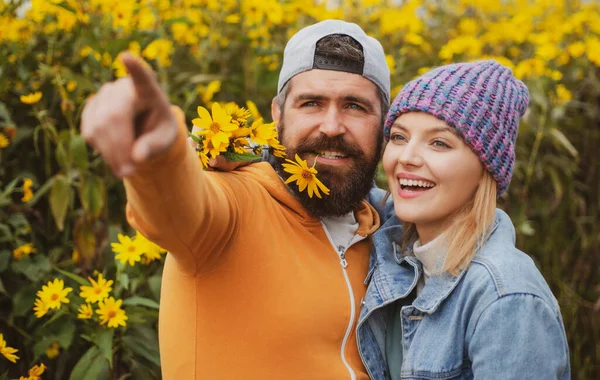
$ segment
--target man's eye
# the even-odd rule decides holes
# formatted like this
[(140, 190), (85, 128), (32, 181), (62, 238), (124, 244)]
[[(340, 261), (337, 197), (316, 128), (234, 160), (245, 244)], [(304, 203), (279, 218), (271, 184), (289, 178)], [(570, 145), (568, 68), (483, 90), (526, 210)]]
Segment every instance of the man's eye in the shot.
[(313, 107), (318, 105), (318, 102), (314, 101), (308, 101), (303, 103), (302, 102), (301, 107)]
[(349, 105), (348, 103), (348, 108), (358, 110), (364, 110), (364, 107), (361, 106), (355, 103), (350, 103)]

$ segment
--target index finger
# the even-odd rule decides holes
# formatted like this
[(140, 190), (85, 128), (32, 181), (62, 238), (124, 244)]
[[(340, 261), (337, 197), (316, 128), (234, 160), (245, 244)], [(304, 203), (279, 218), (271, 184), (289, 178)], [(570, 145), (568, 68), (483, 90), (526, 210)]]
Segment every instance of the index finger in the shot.
[(127, 70), (132, 80), (138, 97), (150, 102), (153, 103), (164, 101), (164, 97), (161, 88), (153, 71), (144, 65), (144, 62), (140, 59), (127, 52), (121, 53), (121, 59)]

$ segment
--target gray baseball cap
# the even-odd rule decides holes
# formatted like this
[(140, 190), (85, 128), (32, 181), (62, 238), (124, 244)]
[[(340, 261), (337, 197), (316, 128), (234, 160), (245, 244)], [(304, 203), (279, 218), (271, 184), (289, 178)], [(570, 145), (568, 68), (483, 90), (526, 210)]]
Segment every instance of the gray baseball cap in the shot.
[[(299, 31), (290, 39), (285, 47), (283, 61), (278, 83), (278, 94), (292, 77), (303, 72), (314, 69), (327, 69), (360, 74), (374, 83), (385, 95), (388, 105), (390, 100), (390, 74), (382, 45), (374, 38), (369, 36), (356, 24), (338, 20), (326, 20), (304, 28)], [(329, 60), (324, 57), (315, 56), (317, 42), (323, 38), (334, 34), (338, 34), (350, 36), (362, 46), (364, 58), (363, 66), (337, 60)]]

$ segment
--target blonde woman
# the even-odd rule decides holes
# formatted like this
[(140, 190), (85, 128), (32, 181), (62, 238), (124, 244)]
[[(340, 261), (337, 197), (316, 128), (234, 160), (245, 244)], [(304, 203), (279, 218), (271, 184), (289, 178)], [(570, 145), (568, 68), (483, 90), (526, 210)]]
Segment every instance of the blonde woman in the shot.
[(374, 253), (365, 296), (357, 329), (357, 339), (361, 355), (371, 377), (377, 379), (568, 379), (570, 375), (567, 341), (558, 304), (547, 284), (529, 256), (515, 248), (515, 231), (510, 219), (503, 211), (496, 209), (496, 200), (508, 187), (513, 170), (518, 123), (528, 104), (528, 89), (507, 68), (492, 60), (441, 66), (407, 84), (395, 98), (383, 129), (387, 140), (383, 162), (397, 218), (389, 219), (374, 236)]

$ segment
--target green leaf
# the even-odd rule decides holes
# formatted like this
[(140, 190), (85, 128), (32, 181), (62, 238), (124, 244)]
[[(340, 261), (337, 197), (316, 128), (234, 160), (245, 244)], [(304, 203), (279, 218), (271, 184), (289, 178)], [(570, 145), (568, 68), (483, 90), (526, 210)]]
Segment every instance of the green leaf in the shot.
[(7, 295), (8, 295), (8, 294), (5, 288), (1, 278), (0, 279), (0, 293)]
[(74, 367), (70, 375), (69, 380), (75, 380), (90, 379), (99, 380), (108, 379), (110, 370), (108, 363), (100, 351), (96, 346), (92, 346), (81, 358)]
[(14, 214), (10, 215), (7, 221), (13, 228), (15, 234), (20, 236), (27, 235), (31, 232), (29, 223), (27, 219), (23, 214), (19, 213)]
[(120, 277), (119, 282), (122, 286), (122, 288), (126, 290), (129, 289), (129, 275), (128, 277), (127, 273), (121, 273)]
[(79, 284), (82, 285), (87, 286), (91, 286), (91, 283), (87, 280), (80, 276), (71, 272), (65, 271), (56, 267), (53, 268), (53, 269), (65, 276), (73, 280)]
[(109, 363), (109, 367), (113, 368), (112, 367), (113, 349), (113, 339), (115, 330), (111, 328), (100, 327), (97, 331), (95, 338), (95, 343), (99, 348), (104, 357)]
[(134, 334), (124, 336), (122, 340), (124, 346), (134, 354), (143, 358), (160, 367), (160, 357), (158, 349), (157, 338), (155, 337), (156, 333), (154, 331), (151, 336), (147, 332), (137, 328), (129, 330)]
[(105, 186), (103, 181), (98, 176), (90, 174), (83, 177), (79, 191), (81, 203), (88, 214), (95, 219), (99, 217), (104, 206), (105, 192)]
[(59, 142), (56, 147), (55, 154), (56, 161), (57, 161), (60, 166), (61, 167), (67, 169), (70, 165), (69, 155), (62, 142)]
[(66, 314), (64, 310), (62, 309), (58, 309), (52, 316), (52, 317), (47, 320), (42, 326), (42, 327), (46, 328), (51, 325), (56, 321)]
[(87, 146), (84, 139), (79, 135), (72, 135), (70, 142), (70, 148), (74, 163), (82, 172), (86, 172), (89, 166), (89, 162)]
[(10, 112), (6, 106), (5, 103), (1, 102), (0, 103), (0, 118), (1, 118), (8, 124), (13, 125), (15, 124), (11, 117)]
[(0, 224), (0, 243), (8, 242), (13, 240), (13, 235), (11, 230), (8, 225), (4, 224)]
[(555, 144), (565, 149), (570, 154), (575, 158), (577, 158), (579, 154), (577, 150), (565, 135), (559, 129), (555, 128), (550, 128), (550, 134), (553, 139)]
[(74, 14), (76, 14), (76, 10), (70, 6), (67, 2), (64, 1), (59, 3), (53, 3), (57, 6), (64, 8), (64, 9), (69, 11)]
[(135, 296), (134, 297), (128, 298), (123, 301), (123, 305), (134, 306), (144, 306), (152, 308), (158, 310), (159, 308), (159, 304), (155, 301), (147, 298)]
[(12, 296), (12, 302), (13, 306), (12, 315), (14, 317), (19, 317), (24, 316), (31, 313), (34, 305), (36, 289), (32, 285), (27, 287), (21, 288)]
[(29, 206), (32, 207), (51, 189), (55, 181), (55, 177), (52, 177), (34, 193), (34, 196), (28, 203)]
[(261, 159), (261, 157), (251, 153), (245, 153), (241, 154), (239, 153), (234, 153), (226, 152), (221, 154), (229, 161), (234, 162), (241, 162), (259, 160)]
[(196, 135), (190, 132), (189, 135), (189, 136), (192, 140), (198, 144), (201, 144), (202, 142), (200, 138)]
[(159, 275), (154, 275), (148, 279), (148, 285), (151, 292), (155, 300), (160, 300), (161, 281), (161, 276)]
[(69, 205), (72, 191), (69, 181), (64, 175), (59, 174), (54, 177), (54, 181), (50, 191), (49, 199), (51, 211), (58, 229), (61, 232), (64, 228), (64, 222)]
[(7, 370), (6, 372), (1, 375), (0, 376), (0, 380), (7, 380), (8, 372)]
[(51, 265), (49, 259), (45, 255), (41, 254), (32, 254), (31, 256), (27, 256), (20, 259), (11, 263), (11, 269), (16, 273), (20, 273), (24, 275), (33, 282), (37, 282), (45, 275), (51, 271)]
[(4, 272), (8, 267), (10, 261), (10, 257), (12, 256), (11, 252), (9, 250), (3, 249), (5, 250), (0, 250), (0, 273)]
[(194, 26), (194, 22), (192, 22), (189, 18), (185, 17), (180, 17), (176, 18), (170, 19), (166, 21), (166, 26), (168, 26), (172, 25), (176, 23), (183, 23), (189, 26)]

